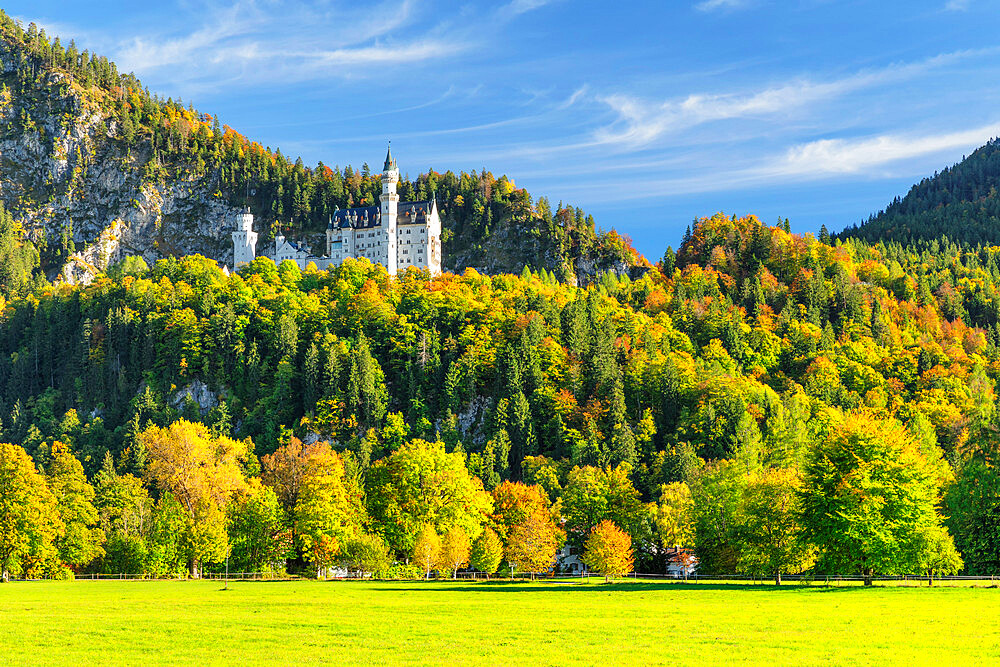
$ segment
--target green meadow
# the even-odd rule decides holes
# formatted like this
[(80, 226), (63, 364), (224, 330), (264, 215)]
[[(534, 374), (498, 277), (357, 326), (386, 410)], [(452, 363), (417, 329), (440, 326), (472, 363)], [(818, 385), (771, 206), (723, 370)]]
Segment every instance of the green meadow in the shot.
[(996, 589), (965, 587), (923, 588), (892, 586), (870, 588), (787, 585), (781, 587), (719, 584), (556, 582), (552, 583), (326, 582), (236, 582), (223, 591), (219, 582), (77, 582), (12, 583), (0, 586), (0, 662), (7, 664), (433, 664), (506, 664), (561, 665), (762, 663), (772, 665), (835, 664), (984, 664), (1000, 661), (1000, 594)]

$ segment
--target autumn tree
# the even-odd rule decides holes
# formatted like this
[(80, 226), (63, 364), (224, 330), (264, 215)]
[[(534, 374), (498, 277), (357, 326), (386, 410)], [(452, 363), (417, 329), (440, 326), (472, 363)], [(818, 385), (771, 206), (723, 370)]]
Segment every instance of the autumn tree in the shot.
[(656, 523), (658, 532), (662, 545), (667, 548), (693, 547), (695, 535), (694, 526), (694, 505), (690, 489), (685, 482), (675, 482), (662, 485), (660, 489), (660, 498), (656, 508)]
[(631, 537), (609, 520), (604, 520), (592, 529), (585, 542), (584, 553), (581, 560), (592, 570), (604, 575), (606, 584), (614, 576), (621, 576), (631, 571), (634, 566)]
[(484, 572), (488, 579), (497, 570), (504, 556), (503, 542), (491, 528), (486, 527), (481, 534), (475, 541), (472, 546), (469, 560), (472, 567), (479, 571)]
[(309, 447), (304, 446), (298, 438), (292, 437), (289, 441), (270, 454), (261, 457), (261, 477), (265, 484), (274, 489), (285, 513), (290, 516), (294, 513), (306, 468), (309, 455)]
[(464, 530), (458, 527), (452, 527), (444, 536), (441, 543), (440, 562), (444, 569), (452, 570), (453, 578), (457, 578), (457, 569), (468, 565), (470, 556), (470, 541)]
[(155, 484), (162, 491), (170, 493), (182, 507), (185, 517), (184, 540), (191, 577), (199, 577), (203, 561), (220, 562), (225, 559), (229, 548), (226, 526), (226, 512), (228, 504), (235, 494), (247, 488), (241, 464), (249, 454), (249, 443), (224, 437), (214, 438), (203, 425), (180, 420), (164, 428), (153, 426), (140, 434), (139, 441), (148, 453), (147, 479)]
[(359, 531), (361, 520), (360, 492), (352, 487), (345, 477), (343, 460), (326, 442), (310, 449), (306, 457), (305, 467), (294, 511), (295, 534), (305, 554), (318, 566), (322, 563), (329, 564), (336, 555), (341, 545)]
[(911, 434), (898, 421), (877, 418), (867, 412), (847, 415), (811, 453), (806, 469), (802, 499), (805, 533), (820, 549), (820, 567), (829, 573), (857, 572), (865, 576), (865, 585), (871, 585), (874, 574), (903, 574), (919, 570), (925, 562), (929, 543), (925, 536), (942, 525), (935, 508), (938, 499), (938, 479), (936, 471), (921, 453)]
[(0, 564), (3, 581), (7, 581), (11, 572), (19, 573), (32, 566), (54, 559), (57, 555), (54, 542), (63, 533), (63, 525), (59, 515), (55, 498), (24, 449), (12, 444), (0, 443)]
[(425, 574), (425, 579), (429, 579), (430, 572), (440, 563), (441, 553), (441, 542), (440, 537), (432, 525), (427, 524), (420, 529), (415, 538), (412, 553), (413, 559)]
[(491, 523), (502, 540), (508, 538), (515, 526), (525, 521), (527, 517), (536, 514), (540, 516), (549, 516), (551, 522), (556, 526), (549, 510), (549, 500), (544, 490), (539, 485), (530, 485), (519, 482), (506, 481), (497, 486), (492, 492), (493, 500), (493, 512), (491, 516)]
[(534, 512), (513, 527), (509, 535), (505, 549), (506, 560), (512, 564), (511, 573), (512, 577), (515, 567), (531, 573), (532, 579), (535, 572), (545, 572), (553, 565), (560, 543), (559, 534), (547, 516)]

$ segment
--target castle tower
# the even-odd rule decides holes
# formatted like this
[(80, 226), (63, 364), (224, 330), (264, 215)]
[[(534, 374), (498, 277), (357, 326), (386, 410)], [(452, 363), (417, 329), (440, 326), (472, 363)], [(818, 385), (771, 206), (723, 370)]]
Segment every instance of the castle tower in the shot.
[(380, 213), (382, 232), (382, 239), (385, 249), (384, 259), (387, 270), (390, 275), (395, 275), (397, 271), (397, 243), (396, 232), (399, 197), (396, 191), (396, 187), (400, 177), (396, 162), (391, 155), (391, 143), (387, 153), (381, 180), (383, 189), (380, 199), (381, 203)]
[(441, 274), (442, 266), (441, 225), (440, 214), (436, 201), (436, 196), (433, 192), (428, 207), (427, 215), (425, 216), (427, 247), (427, 267), (433, 275)]
[(253, 223), (253, 216), (248, 206), (238, 217), (236, 230), (232, 232), (232, 236), (234, 247), (233, 269), (236, 269), (255, 260), (256, 245), (258, 236), (252, 229)]

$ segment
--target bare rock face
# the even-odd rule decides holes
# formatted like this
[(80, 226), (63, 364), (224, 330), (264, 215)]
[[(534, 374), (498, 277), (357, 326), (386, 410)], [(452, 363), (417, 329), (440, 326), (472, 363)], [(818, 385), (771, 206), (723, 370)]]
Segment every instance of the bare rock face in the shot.
[(171, 398), (171, 405), (176, 409), (180, 410), (189, 399), (197, 405), (202, 416), (206, 415), (211, 409), (218, 406), (218, 400), (216, 396), (205, 383), (200, 380), (196, 379), (186, 386), (174, 393)]
[[(151, 177), (145, 168), (152, 158), (148, 147), (131, 147), (121, 138), (118, 123), (106, 115), (94, 93), (83, 91), (59, 73), (51, 73), (26, 94), (14, 96), (6, 86), (0, 92), (0, 198), (36, 242), (57, 243), (65, 233), (71, 235), (75, 250), (64, 267), (47, 267), (50, 277), (73, 283), (86, 281), (126, 255), (140, 255), (149, 263), (168, 256), (200, 254), (225, 263), (232, 260), (231, 232), (239, 210), (222, 200), (213, 175), (194, 177), (181, 165), (170, 165), (170, 177)], [(8, 51), (0, 43), (0, 69), (7, 75), (16, 68)]]

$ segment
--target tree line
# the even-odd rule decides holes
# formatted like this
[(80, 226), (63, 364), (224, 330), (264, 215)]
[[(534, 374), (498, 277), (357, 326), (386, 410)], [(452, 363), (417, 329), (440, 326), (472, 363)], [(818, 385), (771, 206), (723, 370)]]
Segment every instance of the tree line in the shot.
[[(697, 220), (677, 252), (668, 249), (656, 270), (636, 280), (610, 273), (588, 287), (573, 287), (545, 271), (487, 277), (472, 271), (435, 277), (414, 269), (394, 278), (363, 260), (322, 272), (261, 259), (230, 276), (204, 258), (169, 259), (148, 268), (141, 260), (126, 260), (87, 286), (44, 286), (6, 305), (0, 342), (0, 440), (21, 445), (41, 471), (51, 466), (53, 441), (65, 443), (92, 482), (110, 459), (115, 472), (146, 481), (152, 453), (144, 433), (182, 419), (243, 443), (261, 463), (292, 441), (327, 442), (358, 480), (369, 521), (380, 515), (382, 493), (370, 493), (394, 453), (413, 441), (440, 443), (490, 495), (507, 482), (540, 486), (562, 522), (584, 488), (604, 489), (591, 499), (605, 510), (581, 512), (565, 531), (574, 548), (582, 548), (589, 530), (606, 518), (630, 536), (636, 567), (654, 572), (692, 548), (703, 572), (769, 571), (757, 548), (783, 543), (789, 551), (775, 574), (796, 571), (947, 571), (963, 557), (965, 572), (993, 572), (1000, 561), (994, 539), (996, 499), (996, 262), (989, 253), (946, 245), (930, 250), (794, 235), (785, 226), (721, 215)], [(843, 554), (864, 554), (858, 546), (833, 548), (818, 520), (836, 510), (865, 520), (884, 551), (850, 563)], [(402, 530), (364, 521), (397, 558), (410, 558), (421, 523)], [(807, 503), (820, 481), (840, 475), (856, 487), (840, 508)], [(864, 503), (892, 490), (900, 497), (881, 505)], [(895, 437), (870, 443), (858, 433), (867, 430)], [(661, 534), (670, 516), (677, 523), (666, 543)], [(767, 540), (754, 531), (772, 524)]]
[(683, 547), (694, 547), (705, 571), (774, 576), (811, 570), (828, 573), (861, 572), (869, 584), (874, 574), (954, 574), (963, 564), (936, 510), (946, 465), (925, 455), (904, 427), (864, 414), (836, 423), (803, 470), (751, 467), (740, 461), (722, 461), (709, 465), (691, 481), (664, 485), (658, 503), (643, 503), (629, 479), (627, 463), (613, 469), (574, 466), (554, 500), (543, 484), (552, 481), (552, 462), (540, 457), (525, 461), (531, 483), (505, 481), (488, 493), (461, 451), (448, 452), (443, 442), (412, 439), (365, 470), (351, 451), (338, 454), (327, 441), (306, 445), (294, 437), (271, 454), (256, 458), (251, 442), (216, 434), (202, 424), (179, 420), (166, 427), (151, 426), (138, 436), (149, 453), (143, 478), (118, 471), (109, 453), (91, 484), (78, 460), (63, 442), (52, 442), (48, 466), (40, 471), (21, 446), (0, 443), (0, 562), (4, 577), (70, 577), (81, 571), (199, 576), (206, 568), (261, 572), (307, 571), (323, 577), (333, 565), (378, 577), (427, 577), (434, 571), (455, 577), (460, 568), (471, 567), (490, 577), (504, 562), (509, 573), (560, 571), (557, 552), (567, 541), (582, 550), (584, 563), (605, 576), (625, 575), (634, 567), (636, 551), (648, 558), (651, 553), (680, 554)]

